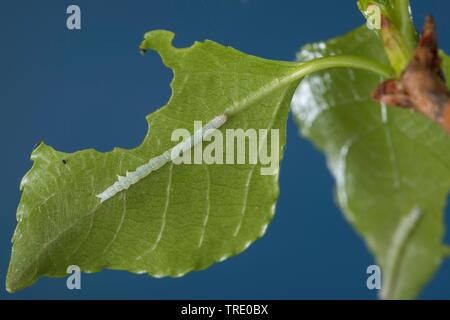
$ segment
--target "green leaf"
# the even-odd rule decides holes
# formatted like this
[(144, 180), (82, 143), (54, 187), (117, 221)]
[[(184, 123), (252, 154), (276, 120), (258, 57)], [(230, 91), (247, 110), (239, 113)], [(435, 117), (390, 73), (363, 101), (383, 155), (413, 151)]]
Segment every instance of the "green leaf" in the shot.
[[(195, 44), (188, 48), (174, 48), (171, 43), (174, 35), (166, 31), (154, 31), (146, 35), (140, 50), (154, 49), (160, 54), (165, 65), (173, 69), (172, 96), (167, 105), (148, 117), (149, 131), (141, 145), (133, 150), (115, 149), (108, 153), (86, 150), (69, 154), (57, 151), (42, 143), (32, 153), (33, 166), (21, 182), (22, 197), (17, 212), (18, 223), (13, 239), (13, 249), (6, 282), (7, 291), (13, 292), (31, 285), (41, 276), (65, 276), (67, 266), (78, 265), (82, 271), (94, 272), (104, 268), (126, 270), (137, 273), (148, 273), (156, 277), (180, 276), (190, 271), (203, 269), (242, 251), (263, 234), (274, 214), (278, 191), (278, 160), (274, 175), (261, 175), (262, 164), (216, 164), (176, 165), (171, 161), (125, 190), (102, 202), (96, 197), (117, 181), (117, 175), (123, 176), (174, 147), (171, 136), (174, 129), (185, 128), (193, 133), (194, 121), (202, 121), (204, 125), (219, 116), (228, 120), (220, 129), (222, 133), (228, 129), (278, 129), (280, 138), (278, 152), (282, 156), (289, 103), (300, 80), (309, 73), (327, 68), (353, 66), (367, 69), (387, 75), (391, 70), (375, 62), (351, 57), (332, 57), (308, 63), (279, 62), (266, 60), (245, 54), (210, 41)], [(260, 147), (272, 138), (267, 137), (259, 140)], [(268, 149), (268, 155), (275, 154)]]
[[(313, 72), (334, 67), (356, 67), (387, 75), (393, 74), (391, 69), (374, 61), (353, 57), (331, 57), (306, 63), (270, 61), (245, 54), (210, 41), (196, 42), (192, 47), (179, 49), (172, 46), (173, 33), (161, 30), (147, 33), (141, 47), (142, 52), (151, 49), (158, 51), (165, 65), (173, 69), (172, 96), (167, 105), (148, 117), (149, 131), (141, 145), (133, 150), (115, 149), (108, 153), (86, 150), (70, 154), (57, 151), (42, 143), (32, 153), (33, 166), (21, 183), (22, 197), (17, 213), (18, 224), (13, 239), (13, 247), (6, 285), (8, 291), (13, 292), (29, 286), (41, 276), (65, 276), (67, 266), (76, 265), (86, 272), (94, 272), (104, 268), (126, 270), (137, 273), (148, 273), (156, 277), (181, 276), (190, 271), (204, 269), (244, 250), (254, 241), (263, 235), (275, 212), (275, 205), (278, 194), (278, 159), (271, 158), (276, 161), (274, 175), (263, 175), (261, 169), (268, 164), (205, 164), (177, 165), (168, 160), (143, 179), (111, 197), (104, 197), (119, 175), (124, 176), (149, 162), (166, 157), (175, 144), (171, 139), (174, 129), (187, 128), (193, 134), (194, 121), (201, 121), (205, 124), (219, 118), (228, 120), (220, 129), (222, 133), (227, 129), (279, 130), (278, 154), (282, 155), (289, 104), (300, 79)], [(266, 137), (259, 135), (258, 150), (267, 147), (269, 157), (274, 156), (272, 135)], [(201, 144), (193, 146), (203, 152)]]
[[(328, 165), (336, 180), (336, 198), (345, 216), (363, 238), (382, 269), (383, 288), (382, 297), (390, 299), (403, 299), (414, 298), (433, 275), (439, 266), (446, 250), (442, 242), (444, 234), (443, 212), (450, 186), (450, 140), (446, 132), (432, 121), (417, 113), (378, 104), (371, 100), (371, 92), (384, 78), (366, 71), (346, 69), (321, 72), (304, 79), (294, 95), (292, 110), (304, 136), (313, 142), (326, 156)], [(343, 54), (354, 54), (364, 58), (378, 59), (381, 63), (389, 64), (377, 34), (363, 27), (341, 37), (325, 42), (305, 46), (298, 55), (300, 62), (313, 58)], [(449, 60), (446, 56), (444, 70), (450, 76)]]
[(190, 271), (206, 268), (215, 262), (221, 261), (244, 250), (254, 241), (263, 235), (275, 211), (275, 203), (278, 196), (278, 174), (264, 176), (260, 174), (261, 165), (176, 165), (171, 162), (102, 204), (96, 196), (116, 181), (117, 176), (133, 170), (175, 145), (170, 139), (174, 129), (185, 128), (193, 132), (194, 121), (207, 122), (228, 110), (238, 110), (221, 129), (280, 129), (280, 155), (285, 141), (285, 126), (290, 101), (299, 79), (294, 78), (278, 83), (297, 70), (298, 64), (275, 62), (253, 57), (208, 41), (182, 49), (171, 47), (173, 34), (165, 31), (156, 31), (146, 35), (141, 49), (154, 49), (160, 54), (165, 64), (173, 70), (172, 96), (167, 105), (148, 117), (149, 131), (141, 145), (133, 150), (115, 149), (108, 153), (86, 150), (69, 154), (57, 151), (42, 143), (32, 153), (33, 166), (23, 179), (21, 186), (23, 193), (17, 212), (18, 225), (13, 238), (13, 247), (6, 285), (8, 291), (13, 292), (31, 285), (41, 276), (65, 276), (68, 265), (79, 265), (82, 271), (94, 272), (104, 268), (126, 270), (137, 273), (148, 273), (156, 277), (180, 276)]

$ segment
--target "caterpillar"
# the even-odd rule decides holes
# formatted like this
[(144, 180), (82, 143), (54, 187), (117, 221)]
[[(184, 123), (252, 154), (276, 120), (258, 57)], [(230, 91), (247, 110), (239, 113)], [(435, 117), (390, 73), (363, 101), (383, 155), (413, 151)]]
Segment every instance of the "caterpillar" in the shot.
[(186, 140), (179, 143), (170, 149), (160, 155), (150, 159), (146, 164), (140, 166), (131, 172), (127, 172), (125, 176), (117, 175), (117, 181), (95, 197), (100, 199), (101, 204), (111, 198), (121, 191), (126, 190), (132, 185), (140, 181), (154, 171), (155, 171), (162, 167), (170, 161), (172, 161), (204, 140), (210, 137), (214, 129), (218, 129), (224, 124), (225, 124), (228, 118), (226, 114), (222, 114), (217, 116), (196, 132)]

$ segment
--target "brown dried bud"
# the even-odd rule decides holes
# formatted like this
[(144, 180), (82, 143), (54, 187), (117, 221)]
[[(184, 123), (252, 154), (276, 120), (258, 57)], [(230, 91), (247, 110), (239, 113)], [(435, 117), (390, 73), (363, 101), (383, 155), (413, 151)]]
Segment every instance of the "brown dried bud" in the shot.
[(437, 122), (450, 134), (450, 92), (447, 88), (441, 67), (441, 58), (439, 57), (435, 23), (432, 17), (427, 16), (421, 39), (413, 57), (411, 61), (403, 71), (399, 80), (388, 80), (384, 82), (374, 91), (373, 96), (375, 100), (391, 105), (410, 109), (423, 114), (429, 118)]

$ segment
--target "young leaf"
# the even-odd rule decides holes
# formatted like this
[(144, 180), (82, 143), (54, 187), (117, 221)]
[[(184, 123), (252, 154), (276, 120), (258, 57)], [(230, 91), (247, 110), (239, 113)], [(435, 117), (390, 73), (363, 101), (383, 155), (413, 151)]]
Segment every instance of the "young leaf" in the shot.
[(357, 5), (365, 17), (369, 19), (368, 13), (370, 13), (369, 6), (378, 6), (382, 15), (389, 19), (402, 35), (402, 39), (405, 43), (403, 44), (411, 50), (415, 49), (417, 38), (417, 34), (412, 19), (410, 9), (410, 0), (358, 0)]
[[(328, 165), (336, 180), (336, 194), (338, 202), (348, 220), (364, 239), (382, 269), (383, 288), (382, 293), (383, 298), (414, 298), (432, 276), (440, 264), (444, 255), (445, 248), (442, 242), (444, 233), (443, 212), (450, 185), (450, 140), (446, 132), (432, 121), (417, 113), (377, 104), (371, 100), (371, 92), (384, 78), (364, 71), (347, 69), (327, 71), (313, 75), (303, 80), (293, 98), (292, 110), (300, 126), (302, 134), (309, 139), (326, 155)], [(381, 42), (376, 34), (364, 27), (327, 42), (305, 46), (297, 56), (301, 62), (311, 58), (342, 54), (354, 54), (362, 57), (376, 59), (389, 65)], [(445, 73), (450, 76), (449, 59), (445, 57), (444, 64)]]

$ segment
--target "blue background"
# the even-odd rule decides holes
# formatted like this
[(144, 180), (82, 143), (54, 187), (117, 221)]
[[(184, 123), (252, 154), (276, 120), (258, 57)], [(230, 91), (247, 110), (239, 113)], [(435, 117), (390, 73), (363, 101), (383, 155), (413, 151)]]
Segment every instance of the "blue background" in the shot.
[[(238, 0), (121, 1), (53, 0), (42, 1), (2, 0), (0, 7), (0, 62), (1, 154), (0, 279), (4, 283), (11, 248), (10, 239), (15, 227), (15, 212), (20, 196), (18, 186), (21, 178), (31, 165), (29, 155), (35, 143), (42, 140), (59, 150), (70, 152), (93, 147), (104, 152), (118, 146), (130, 148), (139, 145), (147, 130), (145, 115), (164, 105), (170, 95), (171, 72), (163, 66), (158, 56), (152, 53), (142, 57), (136, 49), (145, 31), (162, 28), (172, 30), (177, 34), (175, 46), (188, 46), (194, 41), (208, 38), (251, 54), (276, 60), (294, 60), (297, 49), (304, 43), (330, 38), (348, 31), (364, 22), (353, 0), (288, 1)], [(296, 126), (290, 117), (288, 125), (288, 141), (281, 171), (281, 193), (275, 218), (264, 238), (258, 241), (242, 254), (216, 265), (205, 271), (191, 273), (181, 279), (159, 279), (117, 271), (108, 271), (82, 276), (82, 291), (68, 291), (65, 286), (65, 279), (42, 279), (33, 286), (10, 296), (1, 284), (0, 299), (49, 298), (72, 299), (108, 298), (137, 299), (216, 299), (292, 299), (315, 298), (338, 299), (374, 299), (377, 293), (366, 288), (366, 267), (374, 262), (363, 243), (343, 218), (333, 199), (333, 182), (322, 155), (298, 135)], [(438, 22), (441, 46), (450, 53), (450, 2), (443, 0), (412, 0), (417, 25), (422, 25), (425, 14), (432, 12)], [(450, 298), (450, 262), (446, 261), (421, 298)], [(82, 11), (82, 31), (70, 31), (65, 27), (66, 9), (69, 4), (79, 4)]]

